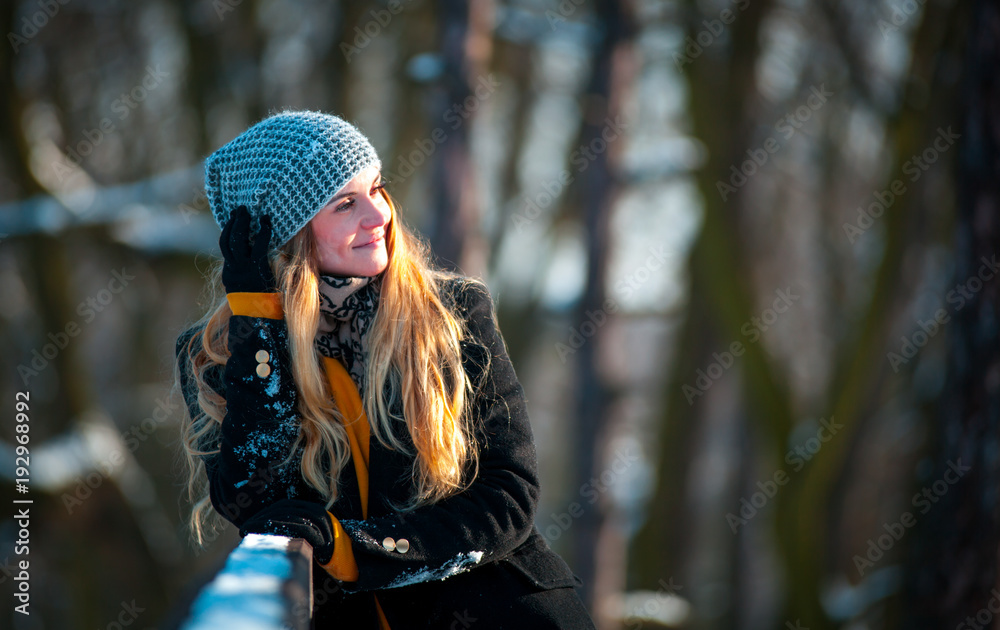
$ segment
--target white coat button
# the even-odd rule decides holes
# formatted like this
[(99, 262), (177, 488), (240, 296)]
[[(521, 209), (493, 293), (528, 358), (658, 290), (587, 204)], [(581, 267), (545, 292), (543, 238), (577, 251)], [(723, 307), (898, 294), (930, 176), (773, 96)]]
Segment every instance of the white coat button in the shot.
[(396, 547), (396, 543), (392, 537), (386, 537), (382, 542), (382, 546), (389, 551), (393, 551)]
[(257, 365), (256, 371), (257, 375), (262, 378), (265, 378), (269, 376), (271, 372), (270, 366), (266, 363), (261, 363)]
[(265, 350), (261, 349), (255, 354), (255, 358), (258, 363), (265, 363), (269, 361), (270, 357), (269, 353)]
[(406, 553), (409, 548), (409, 543), (407, 539), (400, 539), (396, 541), (396, 551), (402, 553)]

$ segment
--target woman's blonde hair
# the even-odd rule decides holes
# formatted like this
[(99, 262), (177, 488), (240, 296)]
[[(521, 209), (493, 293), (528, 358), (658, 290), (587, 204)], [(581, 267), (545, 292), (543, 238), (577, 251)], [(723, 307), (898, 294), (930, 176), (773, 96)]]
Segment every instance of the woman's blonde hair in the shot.
[[(381, 191), (392, 211), (386, 238), (388, 263), (382, 278), (377, 312), (368, 332), (363, 405), (375, 438), (388, 448), (415, 456), (412, 474), (414, 492), (406, 504), (392, 507), (405, 512), (464, 490), (478, 474), (478, 449), (470, 406), (474, 386), (462, 366), (460, 343), (465, 334), (461, 319), (442, 301), (442, 282), (449, 280), (479, 282), (432, 266), (428, 245), (398, 221), (396, 204), (385, 190)], [(272, 257), (271, 262), (282, 297), (300, 424), (300, 433), (284, 464), (302, 447), (301, 474), (306, 483), (325, 497), (328, 509), (338, 497), (338, 481), (351, 453), (341, 412), (335, 407), (314, 341), (320, 318), (315, 239), (307, 225)], [(179, 361), (186, 361), (201, 412), (194, 418), (184, 413), (182, 436), (188, 495), (193, 504), (189, 525), (198, 544), (204, 544), (205, 527), (212, 513), (203, 457), (218, 453), (220, 429), (227, 401), (212, 389), (206, 379), (209, 370), (228, 361), (228, 330), (232, 312), (221, 286), (221, 261), (209, 272), (213, 307), (194, 326), (195, 331), (180, 354)], [(416, 453), (394, 436), (392, 425), (404, 421)], [(392, 412), (391, 402), (396, 397), (402, 404), (402, 418)], [(175, 388), (180, 389), (180, 370), (175, 368)]]

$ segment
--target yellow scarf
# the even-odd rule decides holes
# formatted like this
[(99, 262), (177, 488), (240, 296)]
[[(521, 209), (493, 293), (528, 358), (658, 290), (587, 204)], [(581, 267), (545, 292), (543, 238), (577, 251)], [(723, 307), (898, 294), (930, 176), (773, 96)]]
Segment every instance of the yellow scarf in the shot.
[[(349, 439), (352, 457), (358, 482), (363, 516), (367, 519), (368, 495), (368, 473), (370, 428), (357, 387), (344, 366), (338, 359), (323, 356), (323, 360), (331, 392), (337, 406), (346, 419), (345, 425)], [(335, 532), (335, 550), (330, 562), (323, 568), (339, 579), (343, 576), (357, 578), (358, 571), (350, 544), (350, 540), (335, 517), (331, 514)], [(391, 630), (376, 595), (375, 600), (381, 630)]]

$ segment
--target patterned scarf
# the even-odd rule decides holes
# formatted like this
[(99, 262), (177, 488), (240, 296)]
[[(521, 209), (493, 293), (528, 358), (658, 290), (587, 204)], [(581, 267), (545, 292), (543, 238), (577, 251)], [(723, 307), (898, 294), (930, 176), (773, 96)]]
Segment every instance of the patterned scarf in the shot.
[(363, 386), (365, 365), (367, 357), (367, 333), (378, 307), (382, 274), (371, 277), (351, 277), (321, 274), (319, 283), (320, 303), (320, 323), (315, 340), (317, 349), (323, 356), (340, 359), (357, 386), (363, 400), (364, 394)]

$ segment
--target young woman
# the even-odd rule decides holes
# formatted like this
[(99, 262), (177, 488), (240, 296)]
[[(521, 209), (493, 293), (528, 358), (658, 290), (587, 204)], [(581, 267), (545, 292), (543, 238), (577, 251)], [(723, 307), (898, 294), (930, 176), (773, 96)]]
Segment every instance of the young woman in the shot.
[(206, 161), (206, 189), (213, 214), (221, 227), (222, 266), (213, 273), (227, 292), (201, 320), (178, 337), (177, 381), (190, 411), (184, 429), (194, 532), (200, 542), (209, 507), (239, 528), (240, 534), (271, 533), (304, 538), (313, 545), (316, 628), (593, 628), (593, 623), (573, 586), (582, 584), (533, 525), (539, 494), (535, 449), (524, 397), (496, 323), (491, 296), (482, 282), (432, 267), (426, 246), (401, 224), (380, 175), (381, 163), (369, 142), (354, 126), (338, 117), (315, 112), (285, 112), (264, 119), (212, 154)]

